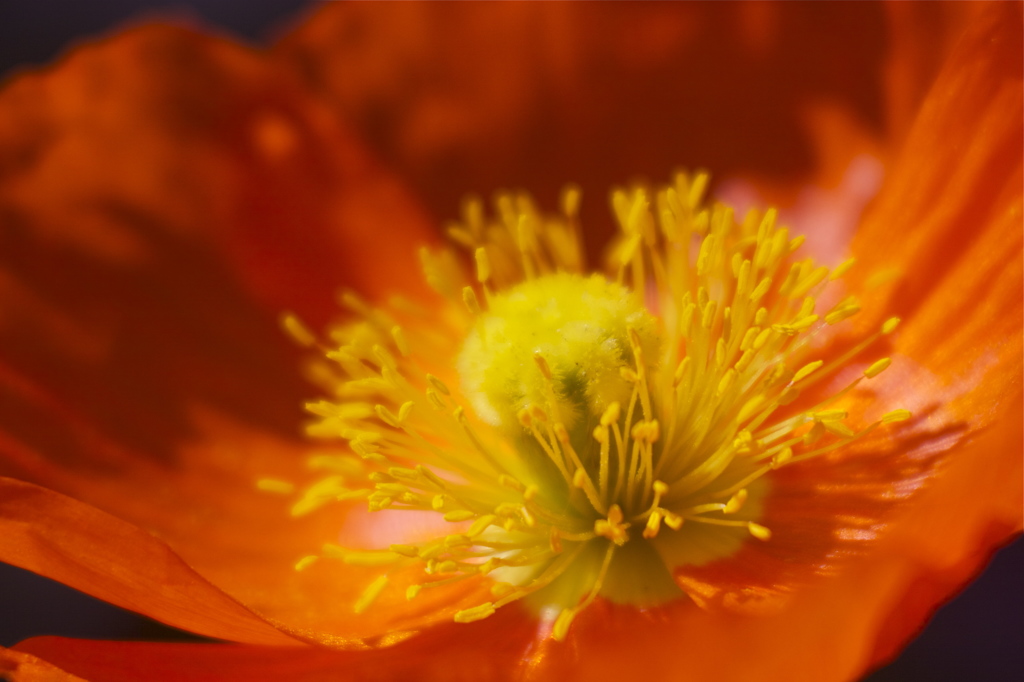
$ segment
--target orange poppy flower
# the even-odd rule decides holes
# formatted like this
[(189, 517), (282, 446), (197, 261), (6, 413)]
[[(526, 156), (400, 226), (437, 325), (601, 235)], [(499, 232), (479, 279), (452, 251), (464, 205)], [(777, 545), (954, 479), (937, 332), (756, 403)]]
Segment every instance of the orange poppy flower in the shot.
[[(331, 292), (341, 283), (374, 301), (393, 290), (424, 296), (414, 248), (439, 243), (428, 213), (365, 148), (350, 125), (439, 212), (469, 186), (511, 181), (538, 188), (542, 204), (569, 174), (565, 158), (583, 159), (585, 188), (662, 172), (689, 156), (782, 203), (792, 202), (812, 148), (793, 114), (809, 97), (789, 81), (738, 80), (732, 90), (711, 84), (746, 60), (782, 70), (813, 61), (787, 38), (817, 35), (806, 6), (526, 7), (388, 10), (331, 6), (266, 55), (180, 29), (147, 26), (74, 53), (52, 71), (17, 78), (0, 95), (0, 204), (3, 210), (0, 336), (0, 474), (0, 558), (165, 623), (235, 644), (119, 643), (36, 638), (1, 654), (0, 670), (16, 679), (319, 679), (345, 675), (359, 679), (603, 679), (643, 673), (660, 678), (845, 680), (893, 656), (935, 607), (974, 575), (994, 547), (1021, 529), (1022, 158), (1021, 17), (1016, 4), (978, 9), (930, 87), (932, 68), (913, 48), (890, 63), (891, 121), (885, 144), (858, 130), (847, 110), (872, 110), (858, 83), (844, 90), (845, 107), (815, 106), (807, 116), (820, 136), (816, 183), (834, 185), (856, 152), (883, 154), (885, 182), (848, 245), (859, 264), (844, 279), (870, 305), (848, 324), (859, 334), (897, 315), (902, 325), (871, 347), (895, 362), (848, 402), (868, 421), (904, 407), (915, 417), (818, 458), (770, 471), (771, 490), (748, 493), (762, 511), (742, 524), (755, 536), (703, 563), (665, 561), (684, 596), (638, 608), (635, 597), (597, 598), (570, 621), (517, 600), (477, 620), (487, 580), (471, 579), (412, 599), (372, 589), (382, 571), (375, 561), (321, 561), (296, 572), (295, 561), (335, 539), (386, 534), (354, 505), (293, 517), (293, 500), (256, 489), (258, 479), (289, 481), (305, 490), (323, 477), (308, 468), (312, 444), (296, 436), (297, 406), (315, 393), (298, 370), (301, 356), (277, 329), (278, 312), (289, 308), (318, 330), (336, 314)], [(680, 62), (713, 49), (716, 70), (688, 69), (687, 89), (711, 100), (672, 94)], [(831, 76), (860, 74), (826, 40), (816, 47)], [(643, 338), (628, 332), (635, 379), (645, 375)], [(621, 521), (606, 507), (597, 533), (614, 545)], [(819, 350), (827, 361), (854, 342), (840, 334)], [(612, 223), (590, 230), (591, 210), (583, 204), (588, 244), (600, 243)], [(337, 462), (343, 442), (315, 445), (320, 462)], [(740, 27), (735, 45), (705, 26)], [(820, 255), (837, 233), (810, 234)], [(797, 333), (805, 315), (780, 324), (779, 334)], [(600, 580), (578, 575), (580, 599)], [(425, 357), (452, 372), (453, 358)], [(584, 476), (566, 476), (590, 497)], [(705, 523), (691, 507), (684, 526)], [(864, 19), (856, 6), (838, 21)], [(817, 96), (835, 86), (821, 76)], [(500, 172), (493, 156), (512, 158)]]

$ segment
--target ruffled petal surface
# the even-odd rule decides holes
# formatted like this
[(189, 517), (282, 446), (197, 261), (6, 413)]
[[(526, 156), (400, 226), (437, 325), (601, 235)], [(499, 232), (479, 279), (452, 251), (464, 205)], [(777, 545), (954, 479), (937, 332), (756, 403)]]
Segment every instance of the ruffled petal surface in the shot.
[(190, 568), (162, 542), (134, 526), (80, 502), (38, 486), (8, 478), (0, 478), (0, 533), (5, 540), (0, 546), (0, 560), (42, 573), (64, 584), (121, 607), (145, 614), (205, 636), (261, 644), (292, 645), (300, 643), (284, 635), (214, 587)]
[(47, 662), (29, 654), (19, 651), (0, 647), (0, 675), (10, 682), (84, 682), (82, 678), (68, 673)]
[[(906, 319), (887, 351), (905, 360), (909, 371), (890, 371), (871, 400), (909, 407), (920, 416), (892, 438), (872, 441), (846, 457), (779, 477), (775, 507), (768, 506), (801, 565), (788, 574), (782, 556), (751, 556), (762, 575), (751, 596), (730, 588), (750, 576), (711, 572), (701, 578), (720, 594), (758, 597), (757, 590), (782, 591), (800, 581), (802, 590), (778, 612), (753, 618), (727, 609), (702, 611), (687, 601), (646, 612), (600, 603), (581, 614), (563, 645), (544, 639), (545, 626), (513, 608), (472, 626), (443, 625), (366, 656), (389, 661), (402, 670), (391, 675), (382, 663), (380, 679), (398, 679), (419, 664), (423, 680), (454, 659), (496, 679), (524, 672), (567, 679), (622, 679), (642, 675), (723, 679), (843, 680), (886, 658), (920, 625), (923, 616), (976, 572), (996, 543), (1020, 527), (1020, 10), (1011, 4), (991, 12), (959, 45), (908, 137), (881, 197), (854, 244), (863, 272), (891, 273), (885, 278), (856, 283), (861, 291), (871, 291), (872, 307)], [(339, 622), (337, 603), (351, 603), (364, 578), (339, 572), (297, 578), (288, 566), (316, 538), (317, 544), (337, 528), (335, 519), (316, 517), (298, 523), (287, 519), (286, 506), (252, 494), (251, 480), (263, 476), (300, 476), (301, 449), (278, 422), (253, 419), (240, 400), (211, 400), (203, 395), (169, 403), (181, 424), (159, 433), (162, 449), (106, 436), (111, 429), (90, 414), (79, 414), (90, 403), (58, 389), (72, 376), (60, 367), (49, 380), (7, 371), (5, 387), (50, 420), (30, 412), (35, 424), (51, 423), (67, 432), (56, 446), (37, 441), (5, 424), (0, 448), (19, 476), (33, 477), (155, 531), (205, 577), (265, 615), (311, 628), (301, 633), (340, 646), (361, 646), (361, 638), (391, 625), (386, 617), (361, 627)], [(494, 131), (457, 118), (451, 127), (445, 96), (392, 105), (392, 92), (369, 100), (377, 103), (360, 116), (376, 147), (408, 170), (427, 197), (448, 212), (455, 198), (445, 197), (436, 169), (450, 163), (444, 186), (492, 186), (486, 173), (458, 183), (459, 174), (482, 169), (494, 160), (465, 151)], [(81, 645), (34, 639), (25, 649), (63, 665), (62, 651), (111, 670), (132, 668), (122, 661), (130, 646), (150, 661), (175, 659), (168, 670), (188, 670), (188, 659), (166, 645)], [(572, 172), (555, 164), (526, 177), (521, 184), (551, 189), (570, 176), (599, 187), (621, 178), (629, 148), (574, 156), (571, 124), (546, 137), (564, 149), (556, 157), (592, 160), (594, 169), (607, 168), (614, 178)], [(347, 111), (344, 91), (319, 70), (336, 20), (319, 19), (289, 48), (341, 110)], [(387, 27), (413, 39), (384, 41), (398, 47), (399, 56), (367, 62), (404, 71), (433, 34), (419, 34), (414, 20)], [(522, 36), (561, 35), (576, 19), (506, 19)], [(552, 101), (586, 101), (601, 87), (540, 88), (543, 96), (510, 107), (538, 107), (554, 91), (569, 93)], [(663, 48), (671, 56), (688, 21), (653, 11), (653, 22), (669, 25)], [(278, 288), (238, 277), (266, 324), (263, 302)], [(605, 64), (602, 48), (592, 58), (565, 59), (569, 75), (599, 70)], [(629, 97), (609, 96), (593, 121), (618, 121)], [(326, 651), (307, 659), (312, 676), (338, 662), (365, 665)], [(795, 524), (801, 499), (838, 519)], [(89, 463), (68, 475), (49, 466), (47, 458), (65, 452), (68, 464)], [(513, 126), (515, 142), (548, 130), (532, 124)], [(252, 650), (254, 660), (286, 660), (292, 654), (278, 650)], [(372, 111), (406, 111), (410, 120), (375, 121)], [(240, 647), (224, 657), (209, 653), (211, 665), (231, 659), (242, 665)], [(344, 9), (323, 9), (323, 17), (340, 17), (338, 25), (351, 26)], [(268, 369), (284, 367), (285, 352), (264, 357)], [(856, 457), (871, 458), (871, 471), (857, 474)], [(459, 35), (472, 35), (479, 19), (466, 19)], [(844, 554), (846, 561), (837, 577), (830, 560)], [(144, 405), (155, 396), (121, 391)], [(362, 24), (362, 30), (388, 25), (390, 19)], [(531, 75), (512, 75), (509, 82), (530, 81)], [(475, 68), (467, 64), (466, 82), (473, 83)], [(540, 161), (523, 160), (521, 166), (532, 171)]]
[[(292, 520), (287, 499), (256, 491), (260, 477), (310, 481), (304, 462), (311, 446), (301, 438), (302, 401), (315, 392), (298, 371), (303, 352), (278, 328), (281, 310), (293, 309), (315, 326), (337, 313), (333, 292), (343, 284), (370, 294), (421, 287), (414, 246), (432, 239), (421, 212), (393, 178), (376, 165), (346, 130), (286, 72), (258, 53), (178, 27), (141, 27), (72, 54), (53, 68), (14, 79), (0, 95), (0, 402), (0, 473), (63, 492), (157, 536), (203, 576), (267, 617), (328, 636), (339, 617), (336, 604), (351, 604), (362, 582), (336, 570), (298, 585), (293, 563), (336, 535), (339, 521), (323, 515)], [(100, 515), (79, 515), (84, 539), (102, 536)], [(64, 569), (37, 556), (30, 568), (47, 575)], [(138, 594), (135, 609), (146, 612), (146, 594)]]
[(523, 670), (516, 647), (528, 634), (529, 622), (523, 618), (512, 624), (506, 618), (499, 628), (484, 626), (485, 632), (475, 632), (471, 642), (459, 633), (459, 626), (450, 623), (422, 637), (383, 650), (350, 652), (318, 648), (290, 648), (227, 644), (179, 644), (89, 641), (52, 637), (33, 638), (18, 644), (14, 653), (30, 654), (94, 682), (141, 682), (156, 679), (166, 682), (218, 682), (230, 680), (312, 682), (346, 680), (441, 682), (497, 682), (516, 678)]
[(279, 49), (392, 166), (401, 171), (440, 221), (451, 217), (466, 191), (488, 194), (499, 187), (528, 189), (545, 206), (553, 206), (564, 183), (572, 181), (584, 188), (582, 213), (594, 257), (613, 230), (607, 206), (607, 189), (642, 177), (659, 182), (680, 165), (709, 168), (720, 178), (738, 175), (806, 180), (817, 167), (816, 149), (805, 124), (809, 108), (825, 106), (845, 110), (859, 125), (877, 132), (882, 122), (881, 79), (885, 18), (880, 6), (858, 3), (823, 5), (779, 3), (503, 3), (499, 6), (467, 4), (363, 4), (329, 3), (279, 45)]
[(851, 448), (837, 457), (781, 471), (766, 502), (765, 523), (776, 531), (770, 544), (751, 543), (733, 558), (681, 573), (681, 582), (704, 606), (755, 607), (767, 596), (793, 594), (773, 614), (750, 618), (722, 608), (703, 613), (683, 603), (644, 613), (609, 605), (580, 614), (565, 648), (550, 646), (546, 664), (552, 675), (598, 675), (622, 665), (600, 642), (611, 641), (631, 652), (630, 662), (655, 677), (682, 669), (696, 678), (786, 680), (848, 680), (894, 655), (935, 608), (978, 572), (996, 548), (1022, 529), (1021, 452), (1024, 445), (1021, 422), (1022, 271), (1021, 198), (1022, 105), (1020, 16), (1018, 7), (1000, 3), (982, 13), (951, 54), (853, 247), (864, 276), (853, 287), (876, 312), (875, 323), (894, 312), (905, 317), (899, 331), (876, 353), (895, 357), (896, 365), (856, 400), (875, 418), (895, 407), (909, 407), (917, 416), (905, 426)]

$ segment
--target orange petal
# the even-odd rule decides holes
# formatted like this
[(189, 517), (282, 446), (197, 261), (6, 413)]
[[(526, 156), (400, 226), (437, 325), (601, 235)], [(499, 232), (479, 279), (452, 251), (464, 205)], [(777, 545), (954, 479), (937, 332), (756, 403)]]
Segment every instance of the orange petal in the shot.
[(0, 675), (10, 682), (85, 682), (82, 678), (65, 672), (47, 662), (29, 654), (14, 650), (0, 647)]
[(285, 645), (297, 643), (222, 593), (188, 566), (163, 543), (132, 525), (75, 500), (34, 485), (7, 478), (0, 478), (0, 527), (4, 541), (0, 546), (0, 560), (35, 572), (119, 606), (175, 626), (212, 637), (255, 643)]
[[(917, 416), (910, 424), (845, 449), (842, 455), (780, 472), (775, 475), (763, 522), (773, 530), (772, 543), (747, 545), (737, 556), (702, 567), (683, 567), (678, 573), (684, 588), (705, 605), (759, 608), (869, 552), (885, 553), (878, 540), (889, 535), (901, 538), (896, 546), (904, 556), (936, 554), (927, 539), (940, 538), (944, 560), (931, 556), (937, 575), (946, 576), (953, 564), (953, 576), (922, 583), (929, 586), (898, 641), (902, 643), (936, 603), (973, 574), (995, 544), (1020, 527), (1020, 451), (1024, 445), (1019, 418), (1022, 320), (1021, 143), (1020, 37), (1003, 4), (978, 18), (931, 93), (904, 154), (898, 161), (875, 214), (857, 240), (863, 273), (905, 266), (907, 276), (897, 285), (881, 285), (868, 298), (877, 315), (887, 295), (892, 311), (906, 315), (890, 347), (872, 351), (896, 356), (896, 364), (855, 398), (875, 419), (889, 409), (908, 408)], [(960, 165), (946, 158), (947, 149), (969, 149), (979, 157)], [(989, 438), (991, 450), (980, 456), (970, 438)], [(934, 206), (913, 192), (924, 186)], [(893, 222), (907, 227), (902, 233), (892, 230)], [(1015, 54), (1016, 74), (1007, 60)], [(970, 115), (995, 124), (971, 122)], [(911, 207), (896, 204), (904, 196)]]
[[(335, 573), (314, 585), (296, 589), (295, 561), (335, 536), (342, 520), (324, 514), (293, 522), (286, 501), (255, 489), (262, 476), (310, 481), (304, 465), (307, 444), (300, 439), (301, 404), (313, 391), (299, 373), (301, 354), (279, 328), (278, 315), (287, 306), (315, 322), (335, 314), (334, 287), (344, 283), (376, 296), (391, 288), (421, 287), (414, 247), (430, 237), (419, 209), (337, 121), (286, 72), (250, 50), (174, 27), (141, 27), (73, 53), (50, 71), (22, 76), (0, 93), (0, 208), (6, 225), (0, 240), (0, 472), (67, 493), (161, 537), (202, 574), (268, 615), (309, 631), (338, 618), (328, 603), (350, 604), (359, 585)], [(309, 620), (314, 604), (321, 612), (320, 621)]]
[(280, 49), (330, 98), (340, 116), (353, 122), (369, 141), (411, 181), (438, 217), (449, 217), (467, 190), (488, 194), (500, 187), (526, 187), (548, 206), (566, 182), (577, 182), (585, 189), (583, 211), (593, 245), (602, 245), (611, 230), (606, 189), (640, 177), (661, 178), (680, 165), (709, 167), (718, 177), (745, 175), (798, 177), (811, 171), (816, 160), (802, 120), (806, 103), (832, 102), (871, 127), (880, 125), (880, 72), (884, 43), (881, 7), (857, 3), (819, 5), (799, 3), (700, 4), (692, 3), (610, 4), (601, 3), (473, 5), (351, 5), (331, 3), (281, 43)]
[(436, 630), (385, 649), (354, 652), (346, 652), (314, 647), (273, 647), (248, 645), (186, 644), (87, 641), (52, 637), (33, 638), (17, 644), (17, 650), (39, 657), (89, 679), (116, 682), (147, 682), (153, 679), (198, 682), (231, 679), (259, 681), (293, 680), (297, 682), (344, 679), (359, 680), (438, 682), (460, 679), (488, 682), (516, 679), (533, 635), (534, 625), (510, 608), (505, 615), (480, 622), (471, 634), (465, 626), (449, 623)]
[[(420, 286), (414, 248), (432, 234), (415, 202), (371, 159), (349, 130), (299, 84), (293, 75), (260, 54), (225, 41), (168, 26), (144, 26), (73, 52), (48, 71), (25, 74), (8, 84), (0, 97), (0, 200), (6, 218), (4, 254), (18, 266), (13, 275), (20, 280), (27, 262), (56, 281), (47, 290), (31, 278), (20, 283), (44, 298), (70, 279), (81, 289), (100, 267), (126, 272), (175, 268), (176, 279), (194, 283), (189, 303), (196, 305), (224, 284), (197, 276), (204, 258), (225, 258), (225, 272), (273, 312), (292, 307), (320, 322), (334, 311), (333, 292), (340, 285), (358, 286), (367, 295), (383, 284), (405, 289)], [(92, 284), (82, 297), (110, 294)], [(145, 292), (159, 299), (160, 290), (150, 285)], [(367, 267), (367, 253), (373, 253), (374, 268)], [(380, 236), (391, 235), (384, 250)]]

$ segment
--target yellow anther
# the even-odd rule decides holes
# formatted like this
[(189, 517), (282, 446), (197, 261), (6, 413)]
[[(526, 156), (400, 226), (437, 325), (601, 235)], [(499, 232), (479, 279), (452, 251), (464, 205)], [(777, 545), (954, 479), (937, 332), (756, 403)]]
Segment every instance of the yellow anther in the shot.
[(677, 367), (673, 379), (673, 388), (678, 387), (688, 373), (692, 363), (691, 358), (688, 356), (683, 358)]
[(419, 549), (416, 547), (411, 545), (397, 544), (393, 544), (389, 546), (389, 550), (394, 553), (403, 556), (413, 558), (417, 557), (419, 554)]
[(684, 525), (684, 519), (682, 516), (672, 513), (666, 513), (664, 516), (664, 523), (673, 530), (678, 530)]
[(897, 327), (900, 323), (901, 319), (897, 317), (892, 317), (884, 322), (881, 328), (882, 333), (887, 335), (893, 332)]
[(855, 434), (848, 426), (838, 421), (827, 421), (821, 423), (825, 430), (834, 435), (844, 438), (852, 438)]
[(750, 522), (747, 526), (751, 535), (760, 540), (765, 541), (769, 540), (771, 537), (771, 531), (766, 527), (756, 523)]
[(289, 494), (293, 492), (295, 488), (294, 484), (290, 482), (273, 479), (261, 479), (257, 481), (257, 488), (262, 491), (284, 494)]
[(305, 347), (313, 347), (317, 342), (316, 336), (293, 314), (287, 313), (282, 316), (281, 322), (284, 329), (297, 343)]
[(472, 287), (467, 286), (462, 289), (462, 298), (464, 304), (471, 314), (476, 315), (481, 313), (481, 308), (476, 293)]
[(350, 565), (368, 567), (373, 567), (390, 565), (399, 560), (399, 556), (390, 552), (378, 552), (368, 551), (364, 552), (348, 551), (344, 551), (343, 555), (340, 557), (345, 564)]
[(437, 494), (432, 498), (431, 507), (436, 511), (440, 511), (444, 508), (446, 501), (446, 496), (442, 494)]
[(748, 492), (745, 488), (736, 492), (729, 500), (722, 511), (725, 514), (732, 514), (738, 512), (742, 507), (748, 498)]
[(736, 378), (737, 374), (735, 368), (731, 368), (725, 372), (725, 373), (720, 380), (717, 387), (717, 395), (722, 396), (730, 389)]
[(448, 549), (463, 547), (472, 545), (472, 540), (469, 536), (461, 534), (454, 534), (445, 537), (443, 543), (444, 547)]
[(792, 380), (793, 384), (798, 382), (810, 375), (824, 364), (823, 360), (818, 360), (807, 364), (800, 368), (794, 375)]
[(495, 613), (494, 603), (488, 602), (478, 606), (459, 611), (454, 616), (454, 621), (458, 623), (468, 623), (484, 619)]
[(408, 357), (410, 353), (410, 348), (405, 334), (403, 330), (400, 326), (394, 326), (390, 331), (391, 335), (396, 347), (403, 357)]
[(610, 509), (606, 519), (598, 519), (595, 523), (594, 530), (595, 534), (602, 536), (610, 540), (619, 546), (624, 545), (628, 538), (627, 530), (630, 525), (629, 523), (623, 523), (623, 514), (619, 505), (615, 504)]
[(601, 425), (606, 427), (618, 422), (621, 412), (621, 408), (619, 402), (611, 402), (603, 413), (600, 420)]
[(831, 326), (849, 318), (860, 312), (860, 307), (855, 304), (837, 308), (827, 314), (824, 321)]
[(548, 414), (538, 405), (534, 404), (529, 406), (528, 411), (530, 418), (536, 421), (544, 423), (548, 422)]
[(814, 443), (824, 435), (825, 431), (824, 427), (821, 422), (815, 422), (812, 427), (803, 437), (803, 441), (806, 446)]
[(414, 599), (421, 591), (423, 586), (419, 584), (414, 584), (407, 587), (405, 595), (407, 600), (410, 601)]
[(416, 470), (419, 474), (428, 480), (437, 487), (442, 490), (447, 487), (444, 481), (435, 474), (428, 468), (421, 465), (417, 465)]
[(798, 331), (803, 331), (811, 327), (814, 323), (818, 321), (819, 317), (818, 315), (812, 314), (803, 317), (794, 322), (791, 326)]
[(494, 515), (485, 515), (476, 519), (467, 531), (466, 534), (470, 537), (475, 537), (479, 535), (491, 525), (494, 523), (497, 517)]
[(754, 326), (747, 329), (741, 341), (740, 348), (741, 351), (746, 351), (752, 348), (755, 339), (760, 332), (760, 327)]
[(398, 415), (397, 414), (399, 423), (403, 423), (406, 421), (414, 406), (414, 403), (411, 401), (407, 401), (401, 405)]
[(374, 409), (379, 418), (386, 424), (395, 428), (400, 428), (400, 423), (398, 417), (391, 412), (386, 406), (378, 404), (379, 405), (375, 405)]
[(830, 281), (834, 281), (845, 275), (856, 262), (856, 258), (850, 258), (839, 265), (830, 273), (829, 278)]
[(772, 457), (771, 466), (774, 469), (778, 468), (786, 464), (793, 456), (793, 450), (787, 447)]
[(565, 425), (559, 422), (559, 423), (554, 424), (553, 429), (556, 437), (563, 445), (570, 443), (570, 438), (567, 430), (565, 427)]
[(502, 486), (522, 493), (525, 487), (521, 482), (514, 478), (505, 474), (498, 475), (498, 483)]
[(375, 344), (370, 351), (380, 364), (382, 368), (387, 368), (391, 370), (396, 370), (398, 366), (396, 360), (386, 348), (379, 344)]
[(912, 414), (909, 410), (903, 409), (897, 409), (883, 415), (882, 420), (883, 423), (892, 423), (907, 420), (911, 418)]
[(773, 330), (772, 328), (766, 328), (761, 331), (758, 335), (754, 341), (753, 346), (754, 349), (757, 350), (761, 349), (767, 342)]
[(662, 518), (662, 513), (655, 511), (649, 515), (644, 529), (642, 533), (642, 537), (649, 539), (656, 537), (660, 529)]
[(427, 373), (426, 378), (428, 382), (437, 392), (446, 396), (450, 396), (450, 391), (446, 384), (445, 384), (435, 376)]
[(660, 480), (655, 480), (652, 486), (653, 490), (658, 496), (662, 496), (668, 493), (669, 487), (667, 484)]
[(300, 572), (304, 570), (317, 561), (319, 557), (315, 555), (311, 555), (301, 558), (294, 566), (294, 571)]
[(816, 412), (812, 416), (816, 421), (823, 422), (837, 421), (844, 419), (848, 416), (848, 412), (844, 410), (834, 409), (832, 410), (824, 410)]
[(575, 488), (582, 489), (586, 486), (587, 475), (583, 469), (577, 469), (573, 474), (572, 481)]
[(881, 373), (891, 365), (891, 358), (883, 358), (875, 362), (864, 371), (864, 376), (868, 378), (873, 378)]
[(485, 283), (490, 279), (491, 271), (490, 263), (485, 247), (480, 247), (475, 250), (475, 259), (477, 274), (477, 279), (481, 284)]
[(717, 301), (712, 300), (703, 308), (701, 322), (704, 329), (711, 329), (715, 318), (715, 314), (717, 310)]
[(469, 510), (454, 510), (444, 514), (445, 521), (452, 522), (462, 522), (476, 517), (475, 513)]
[(388, 575), (381, 575), (369, 584), (360, 595), (353, 607), (353, 611), (358, 614), (363, 613), (366, 609), (370, 607), (386, 586), (388, 582)]
[(766, 401), (764, 394), (758, 394), (753, 397), (744, 404), (737, 417), (737, 421), (741, 424), (745, 423), (751, 417), (759, 411)]
[(575, 185), (568, 185), (563, 190), (560, 197), (561, 201), (560, 203), (563, 213), (566, 217), (573, 218), (578, 214), (581, 198), (581, 191), (579, 187)]
[(735, 364), (734, 367), (736, 371), (741, 373), (747, 369), (753, 361), (755, 357), (754, 351), (750, 350), (746, 350)]
[(749, 294), (748, 298), (751, 303), (757, 303), (769, 291), (772, 280), (770, 277), (764, 277), (758, 284), (756, 288)]
[(741, 430), (736, 436), (733, 441), (733, 446), (736, 451), (740, 453), (747, 453), (752, 450), (756, 443), (750, 431), (746, 430)]
[(650, 443), (656, 442), (660, 437), (660, 426), (656, 420), (650, 421), (642, 421), (635, 424), (631, 431), (631, 435), (634, 440)]

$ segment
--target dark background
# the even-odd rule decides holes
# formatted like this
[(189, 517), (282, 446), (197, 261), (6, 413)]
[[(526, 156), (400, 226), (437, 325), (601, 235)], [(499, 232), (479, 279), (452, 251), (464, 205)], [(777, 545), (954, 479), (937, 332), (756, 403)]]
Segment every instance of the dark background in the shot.
[[(1013, 680), (1024, 673), (1024, 540), (1019, 539), (1000, 551), (978, 580), (937, 613), (922, 635), (906, 649), (897, 661), (867, 677), (865, 682), (944, 682)], [(111, 31), (126, 21), (152, 17), (184, 17), (251, 43), (263, 43), (274, 38), (305, 13), (313, 3), (300, 0), (210, 0), (186, 2), (162, 2), (155, 0), (0, 0), (0, 78), (5, 78), (16, 66), (45, 64), (78, 41)], [(27, 637), (45, 634), (87, 638), (183, 640), (196, 638), (96, 600), (64, 586), (0, 562), (0, 645), (8, 646)]]

